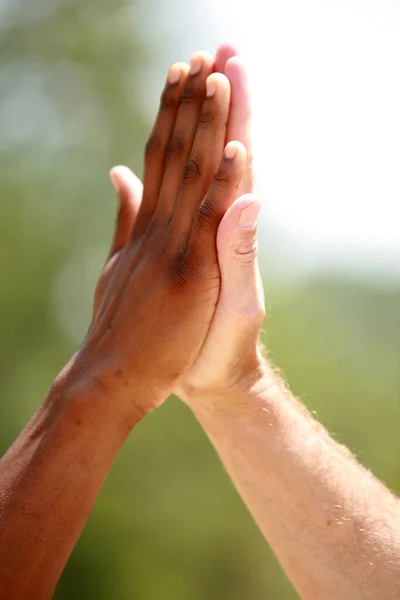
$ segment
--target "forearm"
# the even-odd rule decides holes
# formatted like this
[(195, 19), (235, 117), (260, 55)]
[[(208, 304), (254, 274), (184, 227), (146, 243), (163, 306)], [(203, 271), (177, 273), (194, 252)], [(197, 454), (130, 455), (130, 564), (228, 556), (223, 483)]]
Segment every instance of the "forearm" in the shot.
[(22, 598), (39, 600), (51, 597), (63, 568), (85, 524), (100, 489), (116, 455), (131, 427), (119, 414), (114, 403), (94, 392), (90, 394), (65, 392), (64, 386), (56, 386), (51, 391), (41, 407), (0, 462), (0, 553), (1, 557), (0, 584), (0, 597), (15, 600)]
[(357, 463), (348, 450), (333, 441), (325, 431), (290, 394), (269, 368), (265, 375), (244, 392), (234, 391), (228, 399), (215, 398), (213, 403), (196, 401), (194, 412), (209, 436), (244, 500), (291, 580), (303, 598), (339, 598), (351, 600), (369, 598), (398, 598), (400, 594), (400, 506), (398, 500), (377, 480)]

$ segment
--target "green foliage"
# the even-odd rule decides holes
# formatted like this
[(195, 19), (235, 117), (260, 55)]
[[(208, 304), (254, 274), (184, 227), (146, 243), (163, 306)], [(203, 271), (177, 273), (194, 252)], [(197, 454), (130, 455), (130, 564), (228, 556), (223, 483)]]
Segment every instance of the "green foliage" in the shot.
[[(135, 81), (151, 41), (141, 38), (134, 18), (144, 7), (122, 0), (36, 0), (3, 4), (0, 31), (0, 162), (1, 174), (0, 265), (2, 277), (0, 299), (2, 338), (0, 377), (3, 393), (0, 446), (5, 450), (39, 404), (54, 376), (72, 353), (89, 320), (93, 286), (106, 252), (112, 229), (114, 205), (106, 171), (115, 163), (127, 163), (138, 171), (148, 124), (142, 120)], [(176, 600), (294, 598), (294, 592), (231, 485), (214, 452), (192, 415), (176, 398), (172, 400), (138, 425), (118, 458), (59, 584), (56, 599)], [(400, 288), (350, 281), (338, 276), (314, 279), (306, 286), (280, 290), (265, 281), (271, 311), (266, 324), (266, 342), (275, 362), (284, 370), (292, 388), (338, 438), (346, 444), (395, 491), (400, 492), (397, 432), (399, 421), (399, 318)]]

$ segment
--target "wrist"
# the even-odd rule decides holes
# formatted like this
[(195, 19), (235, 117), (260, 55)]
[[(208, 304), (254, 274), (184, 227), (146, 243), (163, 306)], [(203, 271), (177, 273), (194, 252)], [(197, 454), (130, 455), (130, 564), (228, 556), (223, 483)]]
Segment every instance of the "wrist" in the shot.
[(99, 374), (100, 368), (93, 372), (89, 364), (77, 353), (62, 370), (58, 375), (50, 388), (44, 403), (47, 412), (55, 419), (62, 417), (70, 421), (74, 420), (88, 429), (106, 430), (117, 435), (121, 434), (126, 437), (132, 429), (143, 417), (145, 413), (140, 404), (135, 402), (135, 398), (141, 398), (140, 393), (131, 385), (127, 387), (115, 377), (116, 382), (111, 382), (106, 373)]
[(182, 398), (194, 412), (238, 413), (250, 411), (260, 400), (264, 402), (267, 397), (272, 397), (276, 394), (275, 390), (280, 383), (272, 367), (264, 357), (259, 349), (255, 360), (251, 363), (247, 363), (246, 368), (241, 365), (235, 370), (236, 376), (207, 388), (190, 388), (186, 387)]

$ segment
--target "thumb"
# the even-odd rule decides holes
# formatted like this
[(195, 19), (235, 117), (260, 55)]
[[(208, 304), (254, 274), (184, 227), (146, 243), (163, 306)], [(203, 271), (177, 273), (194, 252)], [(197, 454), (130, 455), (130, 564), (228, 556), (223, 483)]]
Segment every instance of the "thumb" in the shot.
[(110, 170), (110, 177), (118, 197), (119, 205), (114, 234), (109, 256), (110, 258), (117, 252), (123, 248), (129, 239), (134, 222), (139, 211), (142, 197), (143, 187), (142, 183), (138, 177), (127, 167), (123, 166), (117, 166)]
[(264, 317), (265, 310), (262, 284), (258, 266), (257, 224), (261, 206), (259, 199), (253, 194), (245, 194), (237, 199), (226, 212), (219, 226), (217, 237), (218, 258), (221, 274), (221, 293), (231, 309), (249, 318), (260, 326)]

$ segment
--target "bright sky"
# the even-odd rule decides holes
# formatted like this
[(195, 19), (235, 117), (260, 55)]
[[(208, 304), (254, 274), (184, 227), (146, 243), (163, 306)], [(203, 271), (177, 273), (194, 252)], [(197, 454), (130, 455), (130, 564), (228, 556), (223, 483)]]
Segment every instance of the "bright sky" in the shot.
[(250, 68), (255, 112), (254, 128), (256, 168), (256, 187), (264, 202), (262, 222), (265, 235), (270, 235), (295, 259), (307, 265), (333, 263), (351, 266), (383, 269), (400, 273), (400, 2), (396, 0), (251, 0), (209, 0), (199, 3), (175, 0), (176, 10), (166, 16), (182, 49), (189, 54), (196, 49), (214, 50), (217, 41), (226, 40), (237, 43)]

